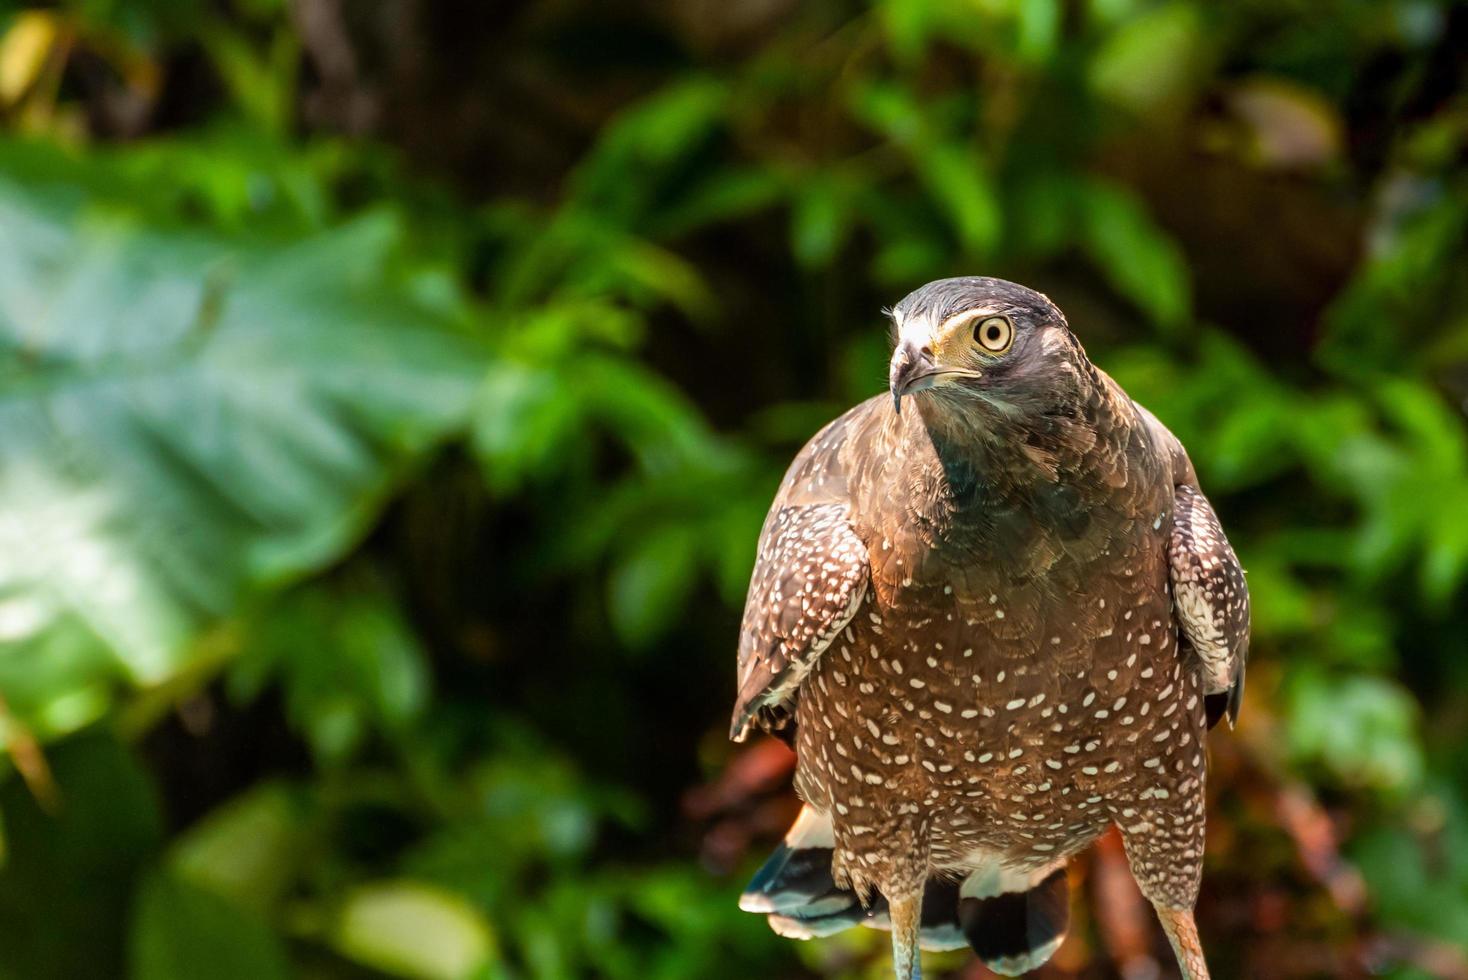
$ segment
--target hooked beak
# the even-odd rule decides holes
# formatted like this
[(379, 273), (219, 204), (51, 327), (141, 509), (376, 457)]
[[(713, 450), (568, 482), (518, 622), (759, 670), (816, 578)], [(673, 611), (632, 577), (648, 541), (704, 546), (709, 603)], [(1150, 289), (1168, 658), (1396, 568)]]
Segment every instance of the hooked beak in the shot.
[(889, 385), (894, 401), (894, 410), (898, 415), (901, 411), (901, 400), (904, 395), (932, 387), (940, 372), (929, 349), (903, 339), (896, 346), (889, 367)]

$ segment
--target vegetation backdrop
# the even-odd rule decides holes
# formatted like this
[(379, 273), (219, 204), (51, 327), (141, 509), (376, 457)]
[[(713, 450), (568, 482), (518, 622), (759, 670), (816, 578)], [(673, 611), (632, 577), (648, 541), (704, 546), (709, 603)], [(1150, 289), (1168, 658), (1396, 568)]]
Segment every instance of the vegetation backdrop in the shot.
[[(1256, 607), (1250, 685), (1240, 730), (1212, 739), (1209, 865), (1199, 914), (1219, 977), (1468, 977), (1468, 6), (1443, 0), (681, 0), (459, 0), (79, 0), (29, 9), (0, 3), (0, 979), (881, 977), (886, 939), (868, 931), (798, 946), (734, 907), (739, 886), (790, 818), (789, 756), (771, 744), (740, 752), (724, 741), (738, 617), (758, 529), (783, 464), (820, 423), (884, 385), (886, 306), (929, 278), (973, 272), (1015, 278), (1055, 297), (1096, 360), (1183, 437), (1248, 569)], [(1045, 976), (1143, 978), (1172, 968), (1110, 840), (1080, 869), (1075, 932)], [(971, 978), (983, 971), (959, 954), (929, 964)]]

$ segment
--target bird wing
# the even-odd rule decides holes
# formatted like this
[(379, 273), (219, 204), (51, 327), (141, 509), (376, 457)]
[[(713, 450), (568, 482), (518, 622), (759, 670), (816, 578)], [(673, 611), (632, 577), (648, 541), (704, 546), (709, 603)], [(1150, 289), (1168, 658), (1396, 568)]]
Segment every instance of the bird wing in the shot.
[(827, 646), (851, 620), (866, 594), (869, 578), (868, 551), (850, 523), (848, 507), (842, 503), (782, 504), (779, 500), (765, 522), (741, 626), (738, 669), (738, 694), (731, 727), (731, 738), (742, 742), (754, 722), (770, 731), (784, 726), (798, 687)]
[(1160, 456), (1169, 464), (1174, 490), (1173, 516), (1167, 544), (1174, 613), (1184, 644), (1192, 649), (1202, 662), (1210, 728), (1226, 712), (1231, 725), (1237, 721), (1243, 690), (1250, 633), (1250, 604), (1245, 574), (1208, 499), (1200, 490), (1196, 472), (1181, 441), (1146, 408), (1133, 403)]
[(1168, 543), (1170, 578), (1174, 596), (1174, 615), (1184, 637), (1203, 663), (1205, 694), (1222, 696), (1230, 724), (1236, 722), (1243, 690), (1250, 626), (1250, 602), (1244, 573), (1209, 501), (1196, 486), (1187, 483), (1175, 487), (1173, 521)]

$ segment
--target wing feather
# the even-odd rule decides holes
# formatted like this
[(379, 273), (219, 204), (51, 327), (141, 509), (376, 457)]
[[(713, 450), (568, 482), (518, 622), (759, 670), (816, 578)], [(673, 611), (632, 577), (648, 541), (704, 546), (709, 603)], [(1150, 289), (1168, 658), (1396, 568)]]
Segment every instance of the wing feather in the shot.
[(828, 503), (776, 506), (766, 520), (741, 626), (738, 671), (738, 694), (731, 727), (731, 738), (742, 742), (753, 723), (770, 730), (783, 727), (799, 685), (824, 650), (854, 616), (865, 595), (869, 578), (868, 552), (851, 525), (845, 504)]
[(1250, 629), (1250, 604), (1245, 574), (1208, 499), (1193, 485), (1176, 486), (1172, 527), (1169, 539), (1169, 566), (1174, 599), (1174, 615), (1186, 640), (1203, 664), (1205, 692), (1210, 695), (1226, 695), (1226, 710), (1231, 724), (1236, 721), (1242, 695)]

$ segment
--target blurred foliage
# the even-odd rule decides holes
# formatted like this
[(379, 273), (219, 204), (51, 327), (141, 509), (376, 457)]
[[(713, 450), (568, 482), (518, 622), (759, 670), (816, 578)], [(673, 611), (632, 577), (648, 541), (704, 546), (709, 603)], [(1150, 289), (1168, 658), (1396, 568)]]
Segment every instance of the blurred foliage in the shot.
[[(879, 976), (881, 941), (866, 933), (797, 948), (734, 908), (737, 886), (786, 813), (745, 799), (679, 807), (732, 758), (722, 740), (735, 629), (757, 532), (782, 464), (825, 419), (883, 385), (883, 306), (942, 274), (995, 273), (1042, 288), (1059, 302), (1096, 359), (1184, 439), (1249, 571), (1256, 615), (1249, 700), (1240, 732), (1213, 740), (1217, 768), (1203, 924), (1220, 976), (1464, 975), (1468, 919), (1468, 254), (1468, 5), (1436, 0), (880, 0), (874, 3), (446, 4), (312, 0), (84, 0), (25, 10), (0, 0), (0, 778), (0, 978)], [(1114, 977), (1118, 955), (1104, 922), (1085, 920), (1050, 975)], [(1287, 803), (1305, 795), (1324, 834), (1299, 831)], [(1363, 901), (1326, 868), (1340, 862), (1363, 875)]]

